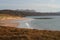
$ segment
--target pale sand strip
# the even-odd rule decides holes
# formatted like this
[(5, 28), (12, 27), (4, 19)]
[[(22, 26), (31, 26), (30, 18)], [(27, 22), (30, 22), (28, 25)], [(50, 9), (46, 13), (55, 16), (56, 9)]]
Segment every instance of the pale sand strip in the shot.
[(30, 19), (30, 18), (18, 17), (3, 17), (5, 18), (0, 18), (0, 20), (26, 20)]
[(15, 18), (11, 17), (6, 17), (8, 18), (4, 18), (0, 20), (1, 22), (0, 21), (0, 26), (5, 26), (12, 27), (16, 27), (21, 24), (17, 22), (18, 23), (14, 22), (16, 23), (11, 23), (10, 20), (30, 20), (30, 18), (26, 18), (16, 17), (17, 18), (13, 17)]
[(0, 26), (11, 27), (16, 27), (21, 24), (18, 23), (0, 23)]

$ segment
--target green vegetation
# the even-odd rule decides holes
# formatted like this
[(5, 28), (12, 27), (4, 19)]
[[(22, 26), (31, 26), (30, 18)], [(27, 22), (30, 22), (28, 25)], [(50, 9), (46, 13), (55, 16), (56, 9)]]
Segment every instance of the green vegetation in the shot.
[(59, 16), (60, 14), (59, 12), (54, 13), (50, 12), (51, 13), (45, 13), (37, 12), (33, 10), (0, 10), (0, 14), (7, 14), (13, 16), (18, 16), (22, 17), (29, 16)]
[(24, 17), (23, 12), (19, 12), (14, 10), (0, 10), (0, 17), (1, 15), (4, 16), (17, 16)]

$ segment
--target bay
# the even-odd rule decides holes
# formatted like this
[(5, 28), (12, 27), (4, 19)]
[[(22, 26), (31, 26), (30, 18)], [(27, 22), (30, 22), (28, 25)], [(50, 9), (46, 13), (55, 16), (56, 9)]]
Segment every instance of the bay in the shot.
[[(43, 18), (41, 19), (36, 19), (33, 21), (32, 21), (30, 25), (35, 29), (44, 30), (59, 30), (60, 32), (60, 16), (28, 16), (25, 18), (34, 18), (32, 19), (37, 18)], [(48, 19), (49, 18), (53, 18), (52, 19)], [(46, 18), (47, 18), (47, 19), (43, 19)]]

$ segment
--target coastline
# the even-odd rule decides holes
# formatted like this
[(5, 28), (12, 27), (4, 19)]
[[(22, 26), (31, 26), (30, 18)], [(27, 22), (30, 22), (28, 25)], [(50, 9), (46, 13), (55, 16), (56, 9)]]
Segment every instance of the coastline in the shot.
[(26, 20), (30, 18), (18, 17), (6, 17), (4, 18), (0, 18), (0, 20)]
[[(20, 26), (20, 22), (18, 21), (23, 21), (23, 22), (27, 21), (31, 21), (33, 19), (29, 18), (19, 17), (5, 17), (7, 18), (2, 18), (0, 21), (0, 26), (5, 26), (12, 27), (16, 27), (16, 29), (19, 24)], [(13, 23), (13, 21), (14, 21), (14, 22)], [(15, 23), (15, 21), (16, 21), (16, 22)], [(27, 24), (26, 23), (26, 25), (27, 25)]]

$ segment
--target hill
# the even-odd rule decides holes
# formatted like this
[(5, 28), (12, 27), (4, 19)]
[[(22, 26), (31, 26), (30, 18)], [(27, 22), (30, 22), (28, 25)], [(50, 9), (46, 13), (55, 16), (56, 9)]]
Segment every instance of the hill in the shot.
[(7, 14), (13, 16), (18, 16), (22, 17), (29, 16), (60, 16), (60, 12), (44, 12), (46, 13), (41, 12), (37, 12), (33, 10), (23, 10), (25, 11), (19, 10), (0, 10), (0, 14)]

